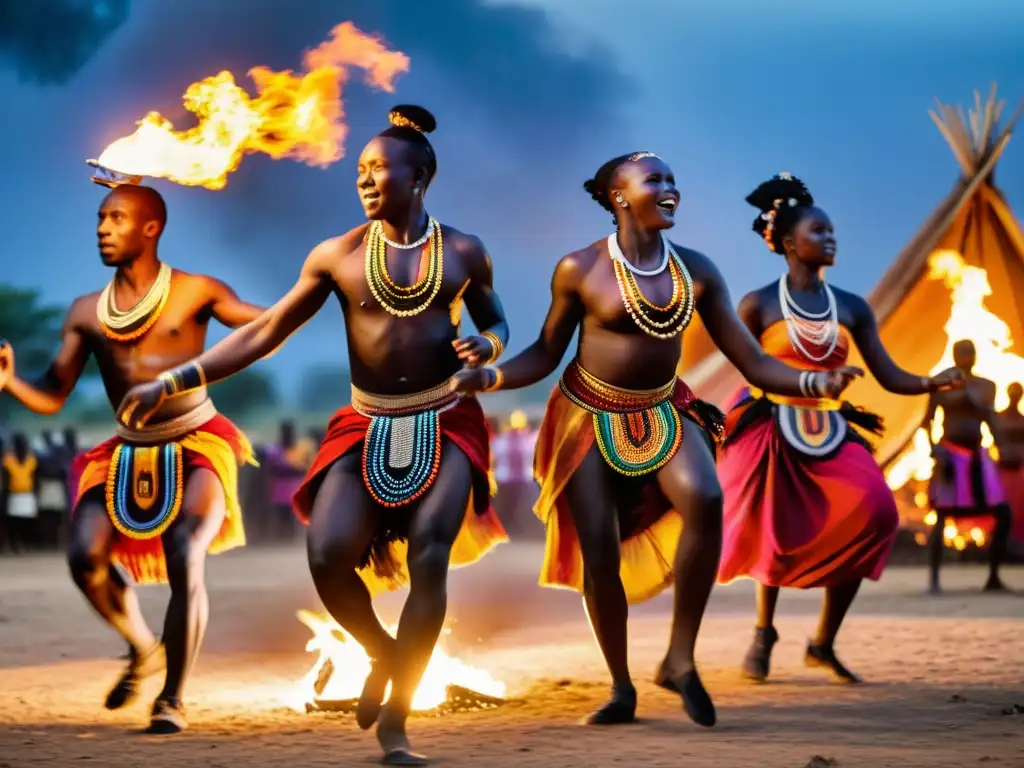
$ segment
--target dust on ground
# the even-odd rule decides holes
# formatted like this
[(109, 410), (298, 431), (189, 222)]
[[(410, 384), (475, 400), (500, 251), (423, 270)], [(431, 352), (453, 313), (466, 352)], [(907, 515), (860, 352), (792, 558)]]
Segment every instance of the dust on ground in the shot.
[[(605, 699), (608, 681), (577, 595), (535, 586), (541, 552), (531, 545), (505, 545), (476, 566), (453, 573), (449, 603), (452, 631), (446, 642), (451, 653), (507, 682), (513, 700), (499, 709), (411, 721), (413, 744), (440, 766), (618, 766), (635, 761), (646, 766), (725, 766), (729, 768), (880, 767), (958, 768), (981, 763), (1006, 767), (1024, 765), (1024, 598), (980, 593), (984, 569), (948, 567), (944, 573), (945, 596), (926, 596), (924, 569), (891, 568), (879, 583), (865, 585), (837, 645), (841, 658), (870, 683), (845, 687), (802, 665), (804, 644), (814, 629), (821, 592), (784, 591), (777, 624), (781, 637), (773, 657), (772, 683), (753, 686), (736, 672), (752, 633), (753, 587), (749, 581), (715, 589), (698, 648), (699, 670), (718, 707), (719, 725), (706, 731), (684, 716), (677, 699), (648, 682), (666, 646), (672, 599), (668, 594), (631, 611), (631, 663), (640, 693), (639, 724), (605, 729), (579, 727), (577, 720)], [(319, 607), (300, 548), (246, 550), (210, 559), (208, 572), (213, 614), (205, 648), (185, 698), (192, 730), (171, 739), (140, 734), (160, 682), (149, 681), (139, 702), (125, 712), (109, 713), (100, 704), (120, 669), (124, 645), (94, 616), (70, 583), (64, 563), (58, 557), (2, 558), (0, 568), (0, 768), (93, 764), (102, 768), (203, 766), (373, 765), (380, 756), (372, 733), (360, 732), (349, 716), (298, 713), (281, 702), (314, 660), (304, 649), (310, 631), (295, 618), (296, 609)], [(143, 609), (156, 628), (161, 622), (167, 591), (152, 587), (141, 591)], [(381, 615), (394, 621), (404, 594), (382, 600)], [(1007, 569), (1006, 581), (1024, 593), (1024, 569)]]

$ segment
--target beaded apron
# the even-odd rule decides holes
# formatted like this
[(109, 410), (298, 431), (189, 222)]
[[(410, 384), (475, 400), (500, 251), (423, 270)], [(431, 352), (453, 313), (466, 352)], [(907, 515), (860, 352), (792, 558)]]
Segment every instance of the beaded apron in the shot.
[(439, 471), (441, 456), (441, 431), (438, 414), (458, 399), (450, 379), (429, 390), (409, 395), (392, 396), (371, 394), (352, 387), (352, 408), (370, 419), (362, 451), (362, 472), (365, 486), (375, 502), (383, 507), (399, 507), (417, 500), (431, 487)]
[(601, 381), (584, 370), (577, 362), (573, 361), (566, 369), (558, 382), (562, 393), (576, 405), (592, 413), (596, 440), (603, 458), (612, 469), (626, 476), (640, 476), (656, 471), (668, 463), (678, 450), (683, 436), (683, 424), (678, 411), (671, 400), (676, 386), (676, 380), (654, 390), (635, 391), (622, 389)]
[(835, 410), (816, 409), (776, 403), (774, 407), (776, 422), (783, 437), (790, 446), (806, 455), (819, 458), (829, 455), (840, 447), (847, 435), (848, 426), (844, 417)]
[(105, 490), (107, 512), (115, 528), (122, 534), (132, 539), (143, 540), (158, 537), (174, 522), (181, 508), (184, 484), (182, 447), (176, 441), (155, 446), (118, 445), (113, 454)]

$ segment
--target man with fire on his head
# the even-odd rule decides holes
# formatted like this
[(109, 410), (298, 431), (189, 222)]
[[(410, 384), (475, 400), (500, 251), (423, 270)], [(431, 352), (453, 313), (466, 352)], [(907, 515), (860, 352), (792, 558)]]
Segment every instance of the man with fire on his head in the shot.
[[(116, 436), (77, 456), (72, 467), (72, 487), (76, 489), (68, 555), (73, 580), (99, 615), (129, 643), (128, 665), (105, 701), (107, 709), (121, 709), (137, 697), (141, 680), (166, 669), (166, 681), (153, 707), (149, 732), (171, 734), (187, 728), (182, 702), (183, 686), (198, 654), (208, 618), (208, 602), (204, 581), (205, 556), (245, 545), (237, 487), (238, 463), (252, 461), (251, 447), (244, 434), (216, 410), (201, 379), (178, 380), (160, 373), (193, 358), (203, 350), (211, 318), (235, 329), (258, 317), (263, 309), (241, 301), (230, 287), (215, 279), (174, 269), (158, 258), (158, 243), (168, 221), (165, 202), (157, 190), (129, 182), (114, 186), (100, 206), (97, 233), (101, 261), (115, 273), (105, 289), (76, 298), (63, 323), (61, 344), (51, 364), (39, 380), (31, 384), (16, 375), (14, 350), (0, 343), (0, 388), (37, 414), (57, 415), (73, 391), (90, 357), (97, 361), (108, 398), (115, 409), (130, 388), (146, 382), (157, 388), (191, 385), (187, 395), (163, 401), (149, 413), (145, 424), (130, 423), (123, 411), (116, 422)], [(161, 639), (157, 640), (140, 611), (138, 599), (122, 568), (139, 584), (168, 582), (171, 595)]]

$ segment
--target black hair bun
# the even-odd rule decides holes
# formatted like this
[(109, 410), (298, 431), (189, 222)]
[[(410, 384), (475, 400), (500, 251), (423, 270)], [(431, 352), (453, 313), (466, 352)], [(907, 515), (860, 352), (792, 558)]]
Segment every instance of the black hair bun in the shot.
[(432, 133), (437, 127), (436, 119), (431, 112), (421, 106), (413, 105), (396, 105), (389, 113), (389, 122), (396, 127), (409, 127), (423, 134)]
[[(796, 200), (795, 205), (805, 207), (814, 206), (814, 199), (807, 187), (801, 180), (788, 173), (780, 173), (759, 185), (751, 194), (746, 197), (746, 202), (763, 212), (767, 212), (775, 208), (775, 201), (780, 199), (785, 201)], [(790, 203), (790, 208), (794, 204)]]

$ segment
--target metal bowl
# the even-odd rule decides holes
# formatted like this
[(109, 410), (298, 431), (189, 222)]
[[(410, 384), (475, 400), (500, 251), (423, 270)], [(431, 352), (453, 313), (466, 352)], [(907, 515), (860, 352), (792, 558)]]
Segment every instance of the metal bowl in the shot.
[(141, 184), (143, 176), (127, 174), (106, 167), (102, 165), (96, 159), (89, 159), (85, 162), (95, 170), (90, 180), (95, 183), (112, 189), (124, 185), (137, 185)]

